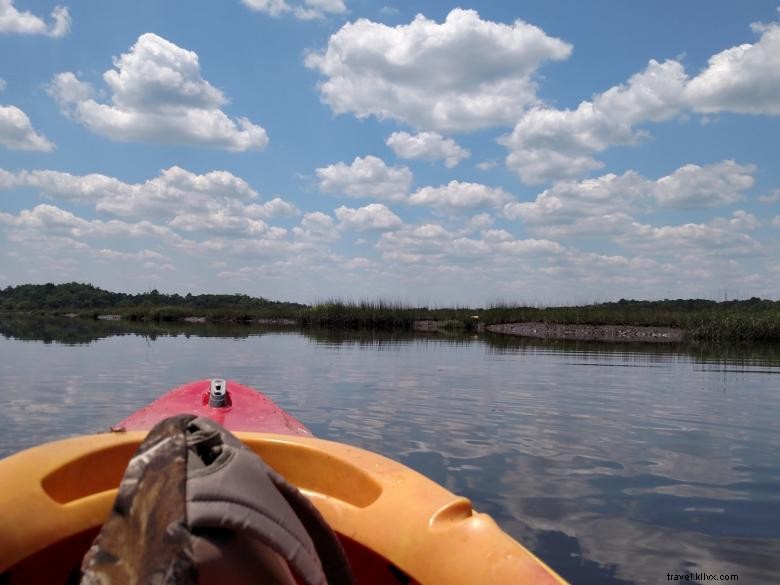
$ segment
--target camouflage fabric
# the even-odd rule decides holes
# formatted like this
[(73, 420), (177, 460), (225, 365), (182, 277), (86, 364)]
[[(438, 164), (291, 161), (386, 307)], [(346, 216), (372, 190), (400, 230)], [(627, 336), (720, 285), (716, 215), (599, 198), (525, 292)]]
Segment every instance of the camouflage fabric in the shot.
[(82, 585), (95, 585), (215, 583), (226, 585), (249, 583), (320, 585), (350, 584), (354, 582), (344, 553), (335, 535), (309, 501), (224, 428), (211, 420), (190, 415), (180, 415), (160, 422), (152, 430), (129, 463), (111, 514), (82, 563)]
[(146, 438), (128, 465), (110, 516), (83, 561), (82, 585), (195, 583), (197, 574), (193, 561), (191, 537), (185, 527), (185, 495), (187, 468), (186, 426), (193, 417), (182, 416), (161, 421)]

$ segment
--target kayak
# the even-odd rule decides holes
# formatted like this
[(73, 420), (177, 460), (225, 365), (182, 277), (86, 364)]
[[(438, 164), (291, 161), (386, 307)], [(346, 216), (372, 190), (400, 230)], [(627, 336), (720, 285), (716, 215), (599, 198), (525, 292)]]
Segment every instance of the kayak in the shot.
[(0, 461), (0, 584), (78, 582), (80, 562), (110, 511), (126, 465), (150, 429), (160, 420), (184, 412), (211, 418), (235, 434), (246, 445), (310, 499), (336, 533), (345, 550), (358, 583), (385, 584), (564, 584), (564, 580), (532, 553), (506, 533), (488, 515), (474, 511), (469, 500), (456, 495), (409, 468), (380, 455), (351, 446), (313, 437), (310, 429), (258, 391), (234, 381), (205, 379), (185, 384), (117, 423), (110, 432), (56, 441), (28, 449)]
[(243, 431), (272, 433), (288, 435), (312, 436), (311, 431), (301, 422), (278, 406), (270, 399), (258, 391), (235, 381), (228, 382), (219, 379), (190, 382), (170, 391), (155, 401), (130, 415), (111, 428), (114, 432), (137, 431), (148, 431), (158, 422), (170, 416), (187, 413), (210, 418), (232, 432)]

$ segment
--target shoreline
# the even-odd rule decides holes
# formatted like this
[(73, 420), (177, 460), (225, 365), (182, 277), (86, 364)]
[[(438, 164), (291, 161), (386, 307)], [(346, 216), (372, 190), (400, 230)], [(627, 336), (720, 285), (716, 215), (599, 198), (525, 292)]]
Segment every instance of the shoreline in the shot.
[(665, 343), (676, 343), (684, 341), (685, 332), (682, 328), (651, 326), (566, 324), (535, 322), (519, 322), (517, 323), (491, 324), (484, 327), (488, 332), (500, 334), (543, 339), (575, 340), (584, 341), (605, 341)]
[[(551, 340), (665, 343), (679, 343), (685, 341), (686, 332), (683, 328), (660, 326), (651, 326), (624, 324), (601, 325), (568, 323), (550, 323), (531, 321), (486, 324), (474, 318), (467, 323), (454, 319), (416, 319), (411, 322), (411, 327), (400, 328), (422, 333), (437, 333), (469, 330), (473, 333), (484, 333)], [(306, 326), (307, 324), (288, 318), (218, 318), (194, 315), (165, 319), (165, 322), (190, 325), (205, 324), (220, 325), (233, 324), (277, 326)], [(105, 322), (149, 322), (149, 319), (129, 319), (123, 315), (115, 313), (98, 314), (90, 318), (73, 313), (57, 315), (38, 315), (38, 317), (93, 320)], [(327, 326), (336, 329), (350, 329), (355, 328), (341, 323), (332, 323)]]

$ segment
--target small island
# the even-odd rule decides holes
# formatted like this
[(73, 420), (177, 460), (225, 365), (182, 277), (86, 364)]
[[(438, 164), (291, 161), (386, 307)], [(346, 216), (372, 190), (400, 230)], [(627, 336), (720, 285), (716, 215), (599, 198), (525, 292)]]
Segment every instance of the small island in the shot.
[(418, 307), (383, 301), (332, 300), (311, 305), (293, 302), (277, 301), (240, 294), (164, 294), (156, 290), (135, 294), (108, 291), (89, 284), (73, 283), (58, 284), (49, 283), (9, 286), (0, 290), (0, 317), (27, 315), (77, 319), (118, 320), (159, 322), (264, 324), (268, 325), (365, 329), (396, 329), (414, 331), (460, 331), (553, 339), (654, 342), (666, 343), (699, 340), (718, 342), (780, 342), (780, 302), (757, 298), (723, 301), (701, 299), (625, 300), (577, 306), (544, 307), (504, 304), (473, 308), (440, 308)]

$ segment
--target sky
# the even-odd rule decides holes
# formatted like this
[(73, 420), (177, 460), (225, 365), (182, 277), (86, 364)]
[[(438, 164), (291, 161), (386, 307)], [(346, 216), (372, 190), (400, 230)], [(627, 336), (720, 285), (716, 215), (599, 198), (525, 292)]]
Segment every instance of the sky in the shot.
[(367, 0), (227, 0), (223, 2), (138, 1), (131, 3), (0, 0), (0, 287), (30, 282), (89, 282), (109, 290), (247, 294), (310, 303), (331, 298), (382, 299), (435, 306), (580, 303), (621, 299), (780, 297), (780, 8), (777, 1), (626, 1), (528, 0), (521, 2), (371, 2)]

